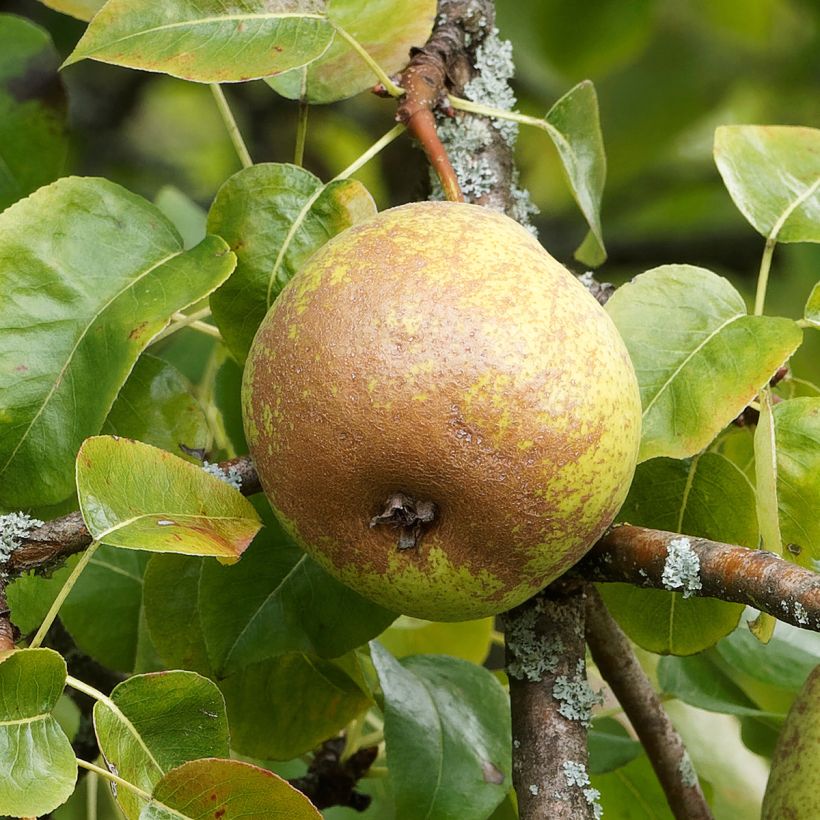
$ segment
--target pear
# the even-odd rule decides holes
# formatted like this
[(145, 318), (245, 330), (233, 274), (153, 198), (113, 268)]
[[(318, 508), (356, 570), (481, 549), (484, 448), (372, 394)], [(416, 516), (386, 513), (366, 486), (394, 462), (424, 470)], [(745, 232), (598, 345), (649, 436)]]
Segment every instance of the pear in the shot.
[(787, 716), (776, 746), (762, 808), (761, 820), (817, 820), (820, 816), (820, 664), (810, 674)]
[(243, 411), (248, 442), (266, 495), (282, 524), (318, 563), (347, 585), (391, 610), (427, 620), (465, 620), (487, 616), (516, 606), (575, 564), (611, 523), (625, 497), (634, 472), (640, 435), (641, 406), (635, 372), (614, 324), (590, 293), (523, 228), (505, 216), (471, 204), (424, 202), (393, 208), (350, 228), (319, 249), (285, 287), (260, 326), (249, 355), (243, 382)]

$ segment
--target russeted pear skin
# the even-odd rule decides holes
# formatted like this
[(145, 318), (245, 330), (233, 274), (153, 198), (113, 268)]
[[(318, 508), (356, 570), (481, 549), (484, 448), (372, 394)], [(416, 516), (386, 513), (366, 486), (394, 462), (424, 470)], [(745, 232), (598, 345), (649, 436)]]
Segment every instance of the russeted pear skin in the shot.
[(333, 575), (363, 595), (395, 611), (430, 620), (468, 620), (504, 611), (528, 598), (577, 562), (610, 524), (625, 498), (634, 472), (640, 436), (641, 406), (634, 369), (614, 324), (589, 292), (523, 228), (507, 217), (474, 205), (425, 202), (390, 209), (350, 228), (319, 249), (286, 286), (260, 326), (248, 357), (243, 384), (244, 429), (263, 487), (279, 519), (304, 549)]
[(820, 664), (808, 677), (800, 693), (788, 713), (776, 746), (762, 808), (761, 820), (817, 820), (820, 816)]

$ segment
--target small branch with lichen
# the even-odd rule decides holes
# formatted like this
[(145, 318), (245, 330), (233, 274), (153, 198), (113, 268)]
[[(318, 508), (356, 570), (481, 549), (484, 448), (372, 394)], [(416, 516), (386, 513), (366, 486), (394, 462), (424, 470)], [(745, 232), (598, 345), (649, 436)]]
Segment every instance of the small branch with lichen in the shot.
[(638, 661), (628, 639), (609, 613), (599, 594), (591, 585), (587, 590), (586, 609), (586, 638), (593, 658), (602, 676), (623, 708), (645, 749), (663, 789), (672, 812), (678, 820), (711, 820), (712, 814), (706, 802), (696, 773), (684, 745)]
[(601, 701), (587, 683), (585, 664), (584, 620), (585, 596), (583, 583), (558, 581), (504, 616), (506, 639), (507, 670), (510, 683), (513, 749), (513, 779), (518, 801), (519, 816), (524, 820), (571, 820), (600, 817), (599, 794), (590, 785), (586, 768), (588, 759), (587, 736), (592, 707)]
[[(640, 587), (683, 591), (687, 595), (710, 597), (751, 606), (795, 626), (820, 632), (820, 574), (786, 561), (771, 553), (658, 530), (621, 525), (609, 530), (570, 573), (589, 581), (629, 583)], [(79, 512), (73, 512), (18, 535), (13, 549), (9, 549), (3, 567), (11, 578), (28, 571), (46, 571), (62, 563), (66, 558), (87, 548), (92, 540)], [(258, 476), (249, 456), (243, 456), (212, 465), (208, 469), (218, 468), (246, 496), (262, 491)]]
[(448, 65), (464, 53), (463, 32), (456, 26), (447, 23), (436, 27), (424, 48), (413, 50), (410, 62), (400, 76), (400, 83), (404, 93), (396, 113), (396, 119), (405, 125), (420, 143), (431, 165), (438, 177), (447, 201), (464, 201), (458, 180), (447, 153), (438, 135), (434, 111), (446, 97)]
[(621, 524), (610, 529), (572, 571), (590, 581), (630, 583), (637, 586), (682, 591), (686, 595), (709, 597), (750, 606), (795, 626), (820, 632), (820, 575), (783, 559), (775, 554), (673, 533)]

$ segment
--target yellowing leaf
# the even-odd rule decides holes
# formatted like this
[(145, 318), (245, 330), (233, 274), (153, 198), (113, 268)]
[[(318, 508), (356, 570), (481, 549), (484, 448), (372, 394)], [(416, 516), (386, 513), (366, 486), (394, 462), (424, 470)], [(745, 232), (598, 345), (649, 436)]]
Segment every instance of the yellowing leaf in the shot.
[(616, 291), (605, 307), (625, 341), (638, 377), (643, 408), (642, 439), (639, 457), (641, 461), (660, 456), (686, 458), (703, 450), (727, 424), (734, 420), (799, 345), (803, 334), (791, 319), (748, 315), (742, 297), (727, 280), (703, 268), (686, 265), (665, 265), (642, 274)]
[(234, 489), (197, 466), (160, 449), (127, 439), (101, 436), (88, 439), (81, 448), (77, 460), (77, 486), (83, 518), (94, 539), (113, 546), (154, 551), (216, 556), (227, 562), (236, 561), (261, 527), (258, 515), (250, 502)]
[(327, 19), (325, 0), (242, 0), (229, 4), (216, 0), (162, 0), (110, 0), (93, 19), (65, 66), (86, 58), (139, 69), (162, 72), (185, 79), (210, 83), (242, 81), (272, 75), (303, 65), (320, 56), (330, 45), (335, 32)]

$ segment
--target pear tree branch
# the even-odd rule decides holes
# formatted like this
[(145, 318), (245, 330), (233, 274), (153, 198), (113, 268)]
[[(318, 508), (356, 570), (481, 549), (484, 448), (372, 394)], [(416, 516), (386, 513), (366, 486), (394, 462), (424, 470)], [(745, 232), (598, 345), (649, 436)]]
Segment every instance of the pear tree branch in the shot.
[(612, 527), (572, 571), (588, 580), (600, 582), (623, 582), (641, 587), (673, 590), (680, 588), (669, 582), (674, 574), (670, 572), (670, 545), (675, 542), (690, 553), (698, 568), (697, 574), (687, 591), (693, 594), (751, 606), (795, 626), (820, 632), (820, 574), (791, 563), (770, 552), (751, 549), (670, 532), (626, 525)]
[[(627, 583), (644, 588), (673, 589), (664, 578), (670, 542), (684, 538), (699, 564), (698, 579), (701, 587), (689, 591), (700, 597), (711, 597), (750, 606), (795, 626), (820, 632), (820, 575), (780, 558), (772, 553), (673, 533), (628, 525), (620, 525), (610, 529), (571, 572), (589, 581)], [(46, 572), (60, 565), (66, 558), (87, 548), (92, 539), (78, 511), (47, 522), (20, 539), (20, 543), (8, 556), (4, 568), (10, 579), (28, 571)], [(247, 496), (262, 491), (258, 476), (249, 456), (242, 456), (219, 463), (223, 470), (234, 468), (241, 479), (241, 492)]]
[(711, 820), (712, 815), (702, 791), (695, 771), (681, 739), (664, 709), (656, 692), (640, 665), (629, 640), (611, 616), (597, 591), (589, 584), (586, 601), (586, 640), (598, 669), (624, 710), (643, 745), (663, 789), (672, 812), (678, 820)]

